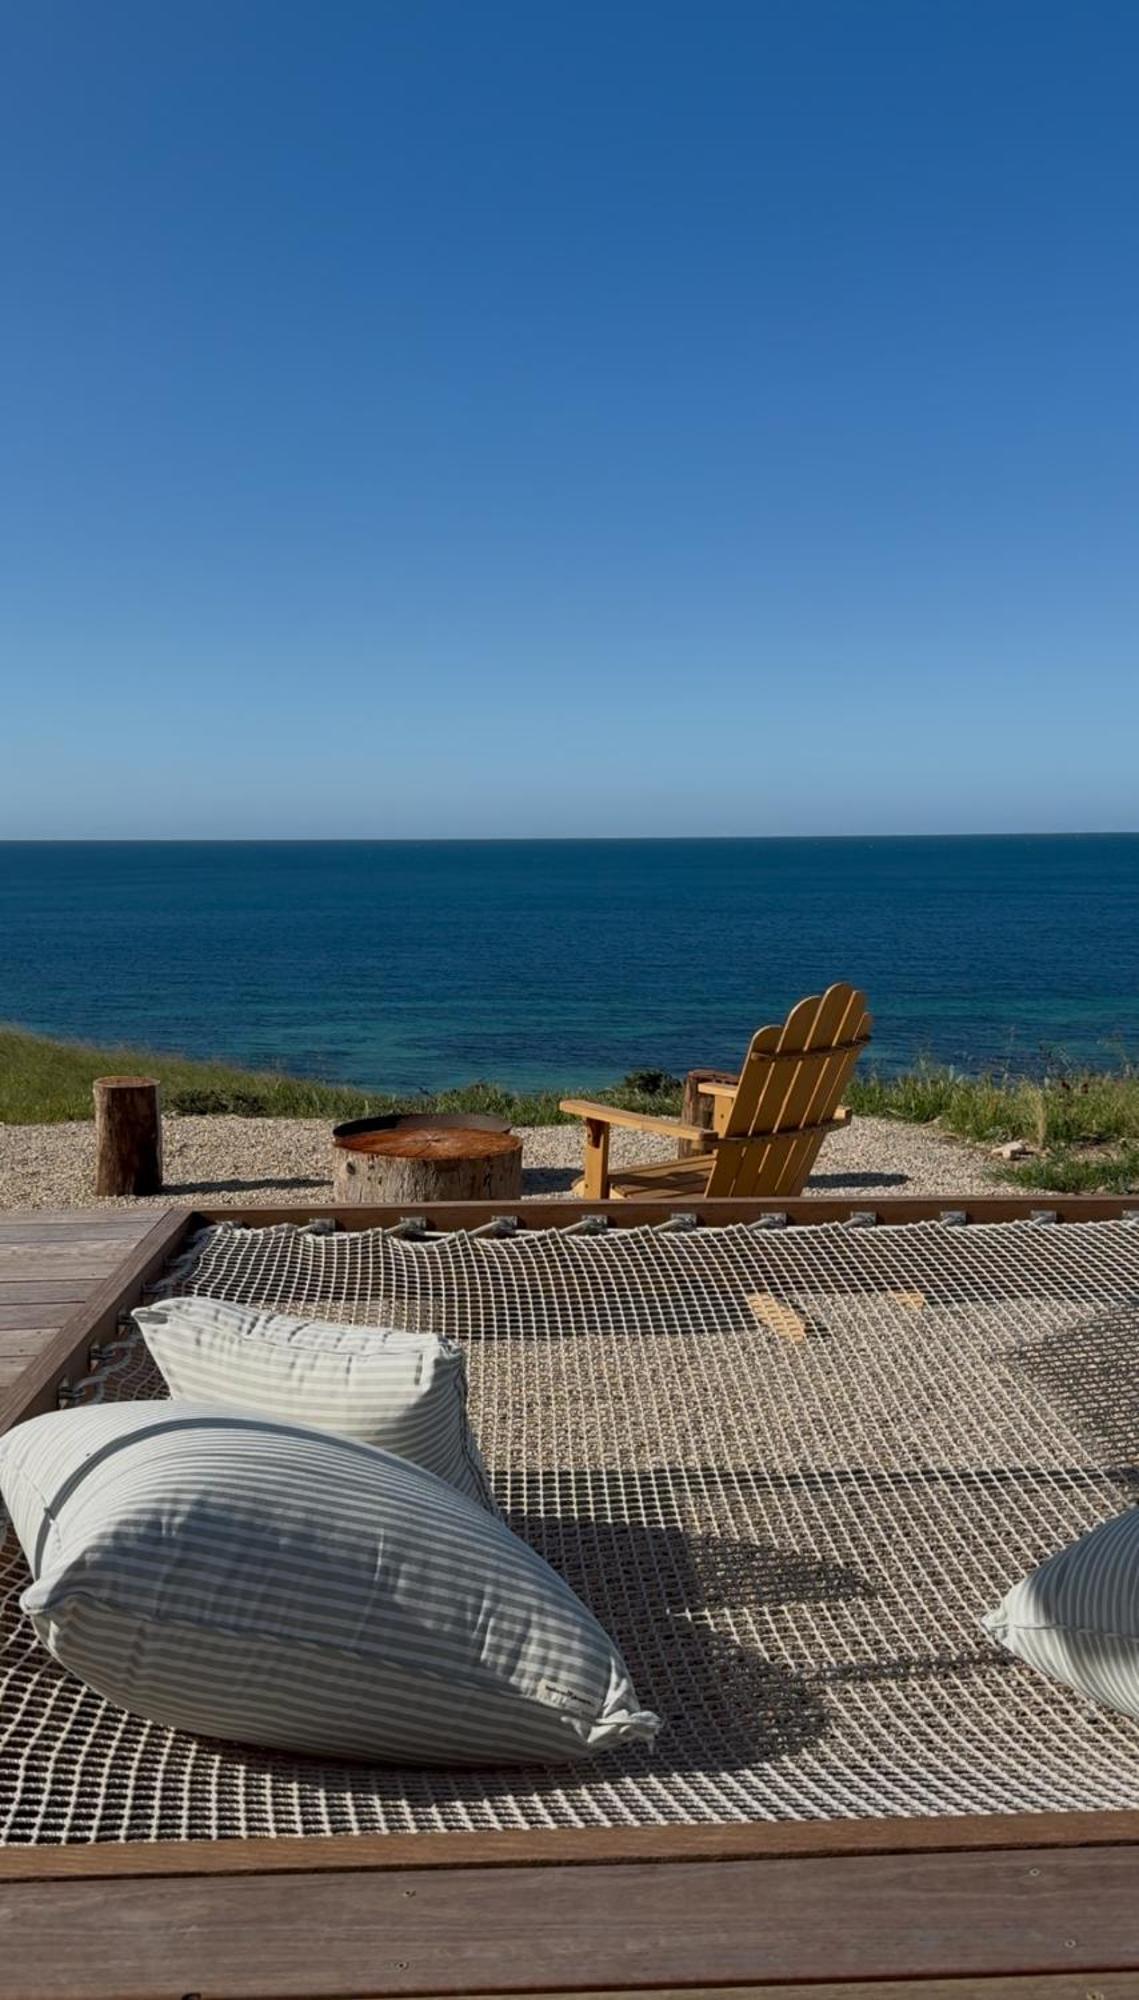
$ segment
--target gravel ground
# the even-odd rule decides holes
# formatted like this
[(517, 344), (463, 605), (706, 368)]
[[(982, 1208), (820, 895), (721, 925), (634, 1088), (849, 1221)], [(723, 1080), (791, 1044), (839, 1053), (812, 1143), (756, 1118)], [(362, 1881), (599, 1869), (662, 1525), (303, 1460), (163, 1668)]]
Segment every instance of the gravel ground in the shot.
[[(322, 1204), (331, 1199), (329, 1124), (323, 1120), (282, 1120), (217, 1116), (168, 1118), (165, 1123), (165, 1191), (145, 1204), (129, 1200), (97, 1203), (92, 1193), (94, 1136), (91, 1122), (36, 1126), (0, 1126), (0, 1208), (167, 1205), (209, 1197), (211, 1204)], [(930, 1129), (867, 1118), (828, 1138), (806, 1192), (824, 1195), (979, 1194), (996, 1191), (987, 1154)], [(575, 1126), (523, 1128), (525, 1196), (567, 1196), (581, 1166), (582, 1128)], [(615, 1166), (670, 1157), (675, 1149), (667, 1139), (615, 1129), (611, 1157)]]

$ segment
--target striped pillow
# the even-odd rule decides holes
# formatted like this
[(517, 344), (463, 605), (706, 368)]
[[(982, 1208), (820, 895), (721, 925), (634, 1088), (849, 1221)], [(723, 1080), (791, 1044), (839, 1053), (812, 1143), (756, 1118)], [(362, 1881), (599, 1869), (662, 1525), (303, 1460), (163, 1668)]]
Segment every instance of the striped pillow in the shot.
[(1139, 1718), (1139, 1509), (1132, 1509), (1106, 1522), (1056, 1554), (1011, 1589), (1000, 1606), (982, 1620), (985, 1629), (1009, 1652), (1097, 1703)]
[(384, 1448), (430, 1470), (491, 1511), (498, 1512), (467, 1416), (465, 1364), (459, 1346), (434, 1334), (385, 1328), (352, 1326), (293, 1317), (203, 1296), (170, 1297), (135, 1311), (133, 1316), (173, 1398), (206, 1402), (327, 1429)]
[(282, 1749), (405, 1763), (482, 1764), (566, 1761), (657, 1732), (658, 1718), (639, 1709), (622, 1657), (571, 1588), (504, 1525), (435, 1476), (386, 1452), (330, 1433), (201, 1405), (154, 1402), (97, 1405), (31, 1419), (0, 1440), (0, 1487), (34, 1578), (20, 1600), (42, 1642), (62, 1665), (119, 1707), (174, 1728)]

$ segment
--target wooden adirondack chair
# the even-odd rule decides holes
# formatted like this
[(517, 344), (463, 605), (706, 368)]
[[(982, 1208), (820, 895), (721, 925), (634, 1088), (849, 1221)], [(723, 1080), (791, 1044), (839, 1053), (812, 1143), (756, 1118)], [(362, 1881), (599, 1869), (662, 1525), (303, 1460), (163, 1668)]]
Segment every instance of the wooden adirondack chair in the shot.
[[(792, 1196), (800, 1194), (827, 1133), (850, 1122), (839, 1102), (859, 1055), (870, 1039), (871, 1021), (864, 994), (841, 982), (798, 1002), (783, 1024), (761, 1028), (753, 1037), (740, 1077), (733, 1082), (703, 1082), (699, 1088), (714, 1099), (713, 1132), (676, 1120), (629, 1112), (585, 1100), (563, 1099), (561, 1108), (585, 1121), (585, 1172), (573, 1191), (589, 1199), (622, 1198), (682, 1199), (686, 1198)], [(608, 1173), (609, 1130), (616, 1124), (711, 1144), (712, 1151), (699, 1156)]]

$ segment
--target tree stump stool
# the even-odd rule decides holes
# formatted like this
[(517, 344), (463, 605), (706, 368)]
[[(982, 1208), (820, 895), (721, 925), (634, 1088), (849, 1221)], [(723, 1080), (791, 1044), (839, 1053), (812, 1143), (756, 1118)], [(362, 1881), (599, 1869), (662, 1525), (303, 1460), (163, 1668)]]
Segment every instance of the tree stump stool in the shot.
[(713, 1098), (701, 1091), (699, 1086), (706, 1082), (735, 1083), (737, 1079), (731, 1072), (707, 1068), (689, 1070), (685, 1079), (681, 1116), (682, 1122), (701, 1126), (710, 1134), (707, 1141), (683, 1139), (678, 1144), (678, 1157), (684, 1158), (709, 1154), (715, 1150), (713, 1142), (715, 1106)]
[(522, 1141), (503, 1120), (474, 1116), (438, 1116), (417, 1114), (351, 1122), (334, 1130), (334, 1198), (344, 1204), (381, 1203), (406, 1206), (444, 1201), (516, 1199), (522, 1195)]
[(95, 1193), (100, 1196), (156, 1194), (162, 1187), (162, 1158), (160, 1100), (160, 1086), (156, 1080), (134, 1077), (104, 1077), (93, 1083), (96, 1152)]

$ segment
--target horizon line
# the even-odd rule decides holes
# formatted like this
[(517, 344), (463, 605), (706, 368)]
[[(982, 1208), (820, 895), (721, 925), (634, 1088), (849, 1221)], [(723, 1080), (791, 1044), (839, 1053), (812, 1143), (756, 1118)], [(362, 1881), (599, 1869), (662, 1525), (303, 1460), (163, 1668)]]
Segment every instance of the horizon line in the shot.
[(295, 835), (171, 836), (149, 835), (109, 836), (0, 836), (0, 847), (92, 846), (97, 847), (153, 846), (244, 846), (515, 845), (747, 844), (838, 841), (1073, 840), (1139, 838), (1139, 827), (1094, 829), (1041, 829), (902, 832), (722, 834), (386, 835)]

